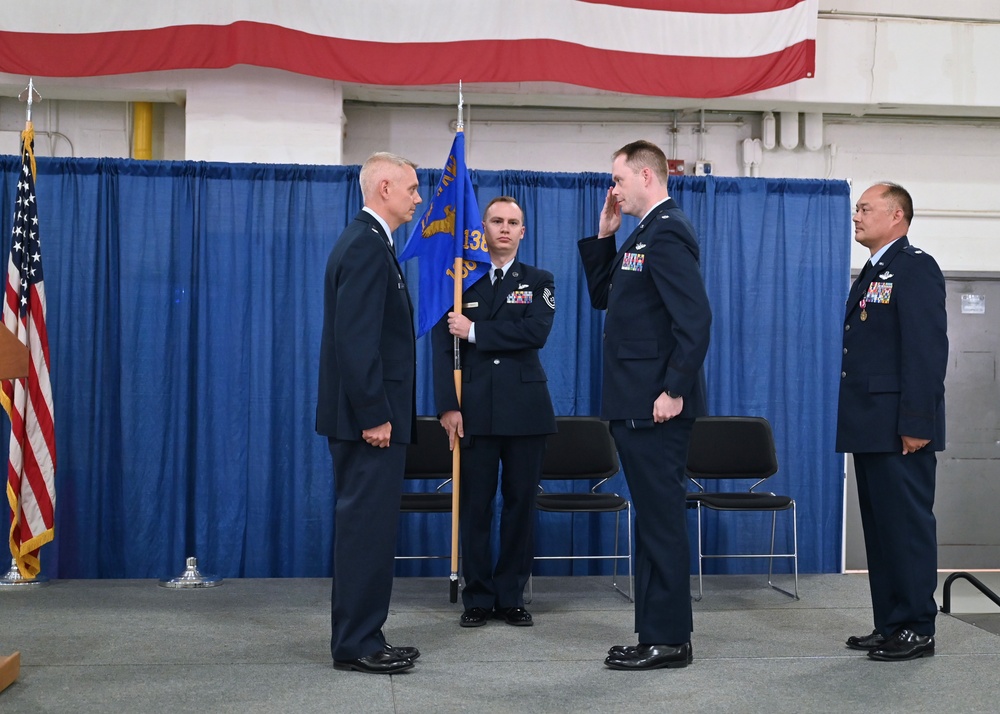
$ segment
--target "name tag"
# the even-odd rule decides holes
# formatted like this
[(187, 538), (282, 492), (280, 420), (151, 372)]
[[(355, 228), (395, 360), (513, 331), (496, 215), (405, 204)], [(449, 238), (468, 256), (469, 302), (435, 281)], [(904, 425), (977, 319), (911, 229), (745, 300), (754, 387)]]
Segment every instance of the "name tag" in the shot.
[(465, 303), (463, 304), (463, 308), (466, 309), (476, 308), (480, 306), (478, 301), (473, 301), (475, 302), (471, 302)]
[(642, 272), (644, 261), (644, 253), (625, 253), (622, 265), (622, 270), (634, 272)]

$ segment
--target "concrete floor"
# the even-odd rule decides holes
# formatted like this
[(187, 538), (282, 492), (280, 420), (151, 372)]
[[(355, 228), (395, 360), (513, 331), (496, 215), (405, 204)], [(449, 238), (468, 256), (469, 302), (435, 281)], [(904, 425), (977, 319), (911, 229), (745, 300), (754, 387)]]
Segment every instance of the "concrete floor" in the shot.
[[(423, 653), (414, 670), (393, 677), (334, 671), (329, 656), (329, 579), (229, 580), (212, 589), (170, 590), (148, 580), (57, 580), (45, 587), (0, 589), (0, 654), (21, 651), (21, 678), (0, 695), (0, 713), (15, 714), (114, 712), (624, 712), (898, 712), (1000, 712), (1000, 637), (954, 616), (938, 616), (937, 656), (907, 663), (877, 663), (843, 646), (847, 636), (872, 630), (865, 575), (804, 575), (798, 602), (768, 588), (762, 576), (709, 576), (703, 601), (695, 603), (694, 664), (686, 669), (633, 673), (608, 670), (601, 664), (608, 645), (634, 643), (632, 605), (609, 587), (610, 578), (535, 578), (532, 628), (514, 628), (497, 621), (476, 630), (458, 627), (459, 605), (449, 603), (447, 579), (397, 578), (386, 634), (393, 644), (418, 646)], [(977, 602), (970, 586), (956, 586), (953, 609), (969, 611), (965, 601)]]

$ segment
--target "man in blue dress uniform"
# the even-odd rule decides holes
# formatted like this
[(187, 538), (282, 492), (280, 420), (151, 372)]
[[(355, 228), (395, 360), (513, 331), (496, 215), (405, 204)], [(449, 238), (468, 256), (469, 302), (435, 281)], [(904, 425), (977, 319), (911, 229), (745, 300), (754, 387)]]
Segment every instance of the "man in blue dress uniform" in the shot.
[[(461, 450), (460, 514), (464, 611), (459, 621), (462, 627), (480, 627), (493, 617), (520, 628), (534, 624), (532, 616), (524, 607), (523, 591), (531, 572), (534, 553), (535, 500), (542, 469), (547, 434), (556, 432), (554, 412), (539, 354), (551, 330), (555, 314), (554, 275), (516, 259), (525, 231), (524, 212), (512, 197), (500, 196), (491, 201), (484, 213), (484, 230), (492, 268), (463, 293), (463, 314), (449, 312), (433, 330), (435, 399), (440, 418), (453, 449), (456, 439), (464, 437)], [(494, 566), (491, 544), (494, 503), (502, 463), (500, 487), (503, 503), (499, 527), (499, 554)], [(459, 337), (463, 378), (461, 406), (454, 385), (453, 337)]]
[(872, 253), (851, 289), (845, 316), (836, 449), (853, 453), (867, 556), (875, 631), (869, 634), (849, 637), (847, 647), (867, 651), (870, 658), (885, 661), (909, 660), (934, 654), (937, 571), (936, 521), (932, 510), (935, 491), (936, 452), (945, 449), (944, 383), (948, 356), (944, 276), (932, 257), (909, 244), (906, 236), (913, 213), (911, 196), (901, 186), (884, 182), (868, 188), (859, 199), (854, 216), (855, 240)]
[[(638, 646), (612, 646), (604, 663), (612, 669), (637, 670), (684, 667), (693, 660), (691, 644), (690, 559), (686, 518), (686, 459), (694, 419), (707, 413), (703, 364), (708, 349), (711, 311), (700, 271), (698, 242), (689, 220), (667, 193), (668, 167), (662, 149), (644, 140), (625, 145), (613, 155), (613, 187), (609, 189), (599, 221), (599, 235), (581, 240), (578, 244), (593, 307), (607, 310), (603, 348), (603, 387), (601, 416), (609, 421), (636, 511), (635, 627)], [(622, 212), (642, 219), (618, 250), (614, 235), (620, 226)]]

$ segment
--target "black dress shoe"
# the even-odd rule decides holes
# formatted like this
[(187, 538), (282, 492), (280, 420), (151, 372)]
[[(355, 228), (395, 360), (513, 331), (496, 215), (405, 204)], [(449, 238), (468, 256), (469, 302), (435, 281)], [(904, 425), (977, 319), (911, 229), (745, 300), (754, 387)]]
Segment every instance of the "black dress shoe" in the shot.
[(415, 647), (409, 646), (395, 647), (386, 643), (384, 646), (384, 652), (392, 654), (413, 661), (420, 657), (420, 651)]
[[(634, 646), (629, 646), (615, 645), (608, 649), (608, 656), (616, 658), (626, 658), (635, 657), (637, 652), (644, 645)], [(688, 651), (687, 664), (693, 663), (693, 648), (688, 642)], [(648, 648), (649, 644), (644, 646)]]
[(473, 607), (465, 610), (460, 619), (460, 626), (465, 627), (479, 627), (485, 624), (492, 614), (490, 610), (479, 607)]
[(857, 650), (870, 651), (878, 648), (886, 642), (885, 637), (880, 634), (876, 629), (871, 634), (863, 636), (852, 636), (847, 639), (846, 646), (851, 649)]
[(349, 660), (334, 660), (334, 668), (338, 670), (353, 671), (376, 674), (393, 674), (410, 669), (415, 665), (410, 659), (398, 656), (395, 652), (387, 652), (383, 650), (371, 655)]
[(533, 626), (533, 621), (532, 616), (522, 607), (511, 607), (509, 608), (497, 608), (493, 616), (497, 619), (503, 619), (508, 625), (519, 626)]
[(934, 636), (920, 635), (907, 628), (899, 630), (882, 645), (870, 651), (867, 655), (872, 659), (882, 661), (906, 661), (934, 655), (935, 647)]
[(609, 655), (605, 660), (605, 665), (612, 669), (625, 670), (649, 670), (663, 668), (683, 668), (693, 661), (693, 653), (690, 642), (679, 645), (663, 645), (641, 644), (632, 651), (619, 655)]

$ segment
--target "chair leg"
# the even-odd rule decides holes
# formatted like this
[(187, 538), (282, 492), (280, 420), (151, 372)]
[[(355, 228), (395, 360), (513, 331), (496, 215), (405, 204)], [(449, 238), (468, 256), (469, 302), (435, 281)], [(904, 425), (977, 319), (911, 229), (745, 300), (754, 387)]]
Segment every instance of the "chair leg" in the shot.
[(632, 551), (631, 528), (631, 506), (630, 502), (626, 504), (627, 508), (628, 548), (628, 564), (629, 590), (627, 594), (617, 583), (617, 564), (620, 553), (620, 511), (616, 512), (616, 518), (614, 552), (615, 556), (613, 563), (613, 574), (612, 587), (618, 592), (627, 598), (630, 602), (634, 602), (632, 567)]
[(794, 592), (795, 600), (799, 600), (798, 589), (798, 565), (797, 534), (797, 520), (796, 505), (793, 499), (792, 504), (793, 530), (793, 546)]
[(777, 511), (772, 511), (772, 529), (770, 549), (769, 567), (768, 576), (768, 584), (773, 587), (772, 580), (775, 543), (776, 525), (776, 517)]
[(794, 500), (792, 503), (793, 533), (793, 554), (792, 554), (794, 577), (794, 591), (790, 592), (774, 584), (773, 579), (773, 569), (776, 523), (777, 510), (772, 512), (772, 532), (770, 556), (769, 560), (768, 585), (774, 589), (796, 600), (800, 599), (798, 593), (798, 574), (797, 551), (797, 519)]
[(629, 594), (628, 598), (630, 602), (634, 602), (634, 581), (633, 558), (633, 549), (634, 545), (632, 536), (633, 530), (631, 502), (627, 502), (627, 522), (628, 566), (629, 588)]
[(697, 597), (691, 597), (695, 601), (700, 601), (703, 597), (703, 579), (702, 526), (702, 507), (700, 502), (696, 502), (697, 526), (697, 540), (698, 562), (698, 576), (699, 592)]
[[(620, 526), (620, 511), (615, 513), (616, 519), (614, 545), (614, 555), (619, 556)], [(612, 587), (621, 593), (621, 591), (617, 583), (617, 556), (613, 561), (613, 570)]]

